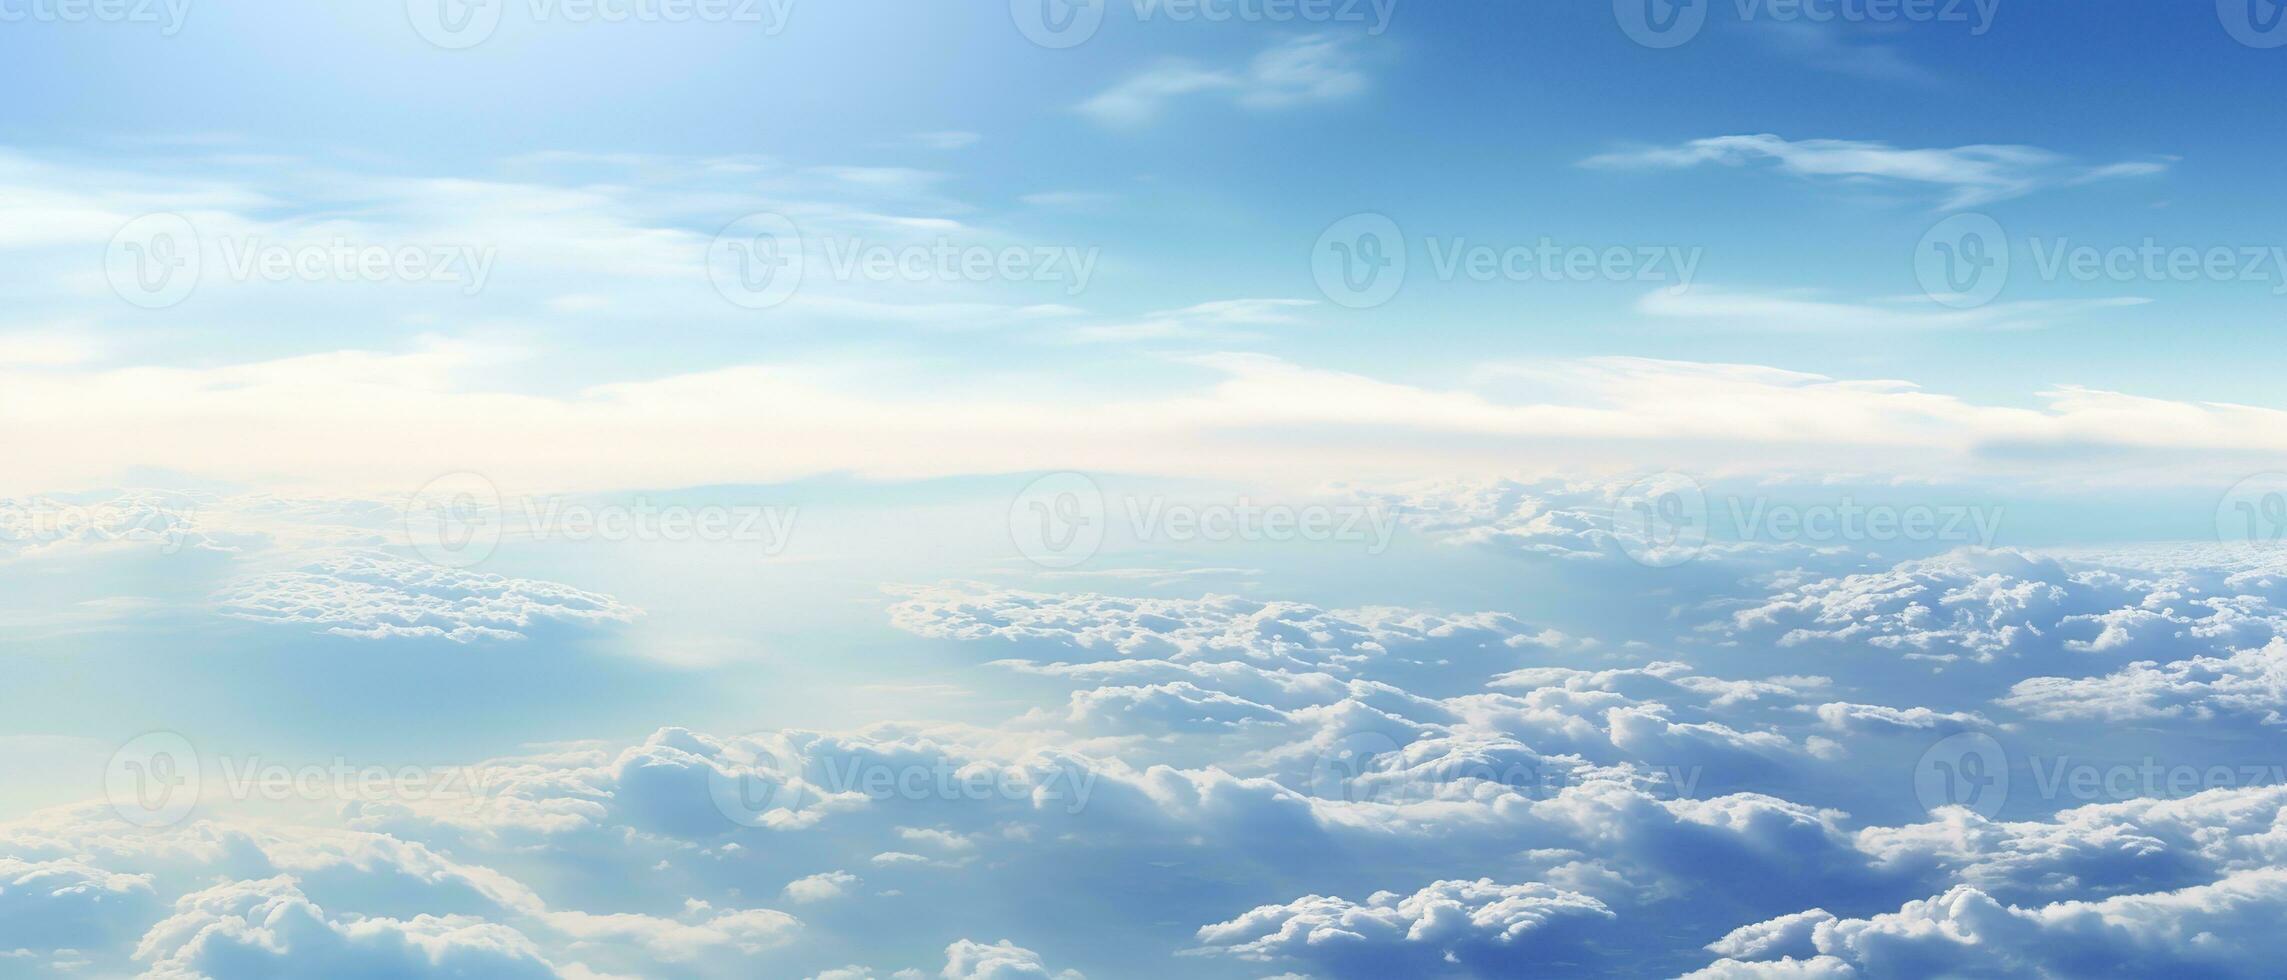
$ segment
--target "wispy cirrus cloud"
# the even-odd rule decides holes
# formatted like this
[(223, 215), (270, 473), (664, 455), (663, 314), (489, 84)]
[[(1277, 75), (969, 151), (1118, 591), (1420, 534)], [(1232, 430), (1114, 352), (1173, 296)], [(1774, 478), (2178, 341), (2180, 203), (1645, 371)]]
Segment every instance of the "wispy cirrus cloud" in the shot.
[(1860, 300), (1831, 299), (1812, 291), (1752, 292), (1698, 287), (1681, 294), (1662, 289), (1645, 295), (1635, 305), (1639, 312), (1658, 317), (1696, 321), (1718, 327), (1749, 330), (1827, 332), (1905, 330), (1995, 330), (2036, 329), (2067, 325), (2104, 311), (2147, 304), (2150, 299), (2137, 297), (2002, 302), (1966, 309), (1947, 308), (1920, 296), (1884, 297)]
[(1077, 111), (1103, 125), (1119, 127), (1139, 126), (1156, 120), (1172, 101), (1199, 96), (1214, 96), (1247, 109), (1268, 110), (1337, 100), (1363, 92), (1370, 84), (1352, 44), (1343, 38), (1320, 34), (1297, 37), (1274, 45), (1257, 54), (1244, 68), (1214, 68), (1186, 59), (1171, 59), (1130, 77), (1081, 103)]
[(1768, 133), (1708, 137), (1673, 145), (1641, 147), (1595, 155), (1580, 162), (1582, 166), (1600, 169), (1679, 170), (1708, 165), (1740, 167), (1768, 161), (1784, 174), (1808, 180), (1866, 181), (1934, 189), (1945, 194), (1940, 206), (1947, 209), (1967, 208), (2017, 197), (2048, 187), (2160, 174), (2170, 165), (2166, 160), (2125, 161), (2091, 167), (2054, 151), (2025, 145), (1982, 144), (1948, 148), (1901, 148), (1882, 141), (1831, 139), (1790, 140)]
[(1239, 299), (1205, 302), (1182, 308), (1149, 313), (1130, 321), (1092, 325), (1075, 329), (1068, 335), (1074, 340), (1092, 342), (1217, 338), (1231, 339), (1246, 334), (1247, 328), (1296, 325), (1305, 322), (1300, 312), (1318, 304), (1310, 299)]

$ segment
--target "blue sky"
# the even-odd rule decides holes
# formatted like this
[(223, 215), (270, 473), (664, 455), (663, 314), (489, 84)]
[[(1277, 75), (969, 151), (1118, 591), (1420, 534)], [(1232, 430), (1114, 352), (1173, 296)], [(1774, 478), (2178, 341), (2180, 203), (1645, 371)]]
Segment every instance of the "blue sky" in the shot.
[(2287, 414), (2275, 377), (2287, 254), (2269, 185), (2282, 146), (2253, 106), (2282, 68), (2268, 0), (2175, 6), (1618, 0), (1615, 4), (1207, 3), (816, 4), (808, 0), (108, 6), (0, 0), (0, 257), (0, 661), (0, 977), (951, 977), (2265, 975), (2277, 961), (2287, 626)]

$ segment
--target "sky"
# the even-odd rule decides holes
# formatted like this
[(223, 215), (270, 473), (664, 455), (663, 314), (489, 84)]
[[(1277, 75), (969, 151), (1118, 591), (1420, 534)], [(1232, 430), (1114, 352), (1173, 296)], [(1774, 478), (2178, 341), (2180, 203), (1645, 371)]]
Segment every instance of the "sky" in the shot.
[(1989, 0), (1713, 0), (1431, 5), (1399, 0), (1027, 0), (969, 5), (797, 0), (429, 0), (324, 6), (157, 0), (0, 0), (0, 437), (0, 977), (951, 978), (2266, 976), (2278, 959), (2287, 799), (2287, 410), (2275, 379), (2287, 256), (2271, 182), (2283, 137), (2250, 107), (2287, 58), (2287, 9), (2266, 0), (2088, 7)]

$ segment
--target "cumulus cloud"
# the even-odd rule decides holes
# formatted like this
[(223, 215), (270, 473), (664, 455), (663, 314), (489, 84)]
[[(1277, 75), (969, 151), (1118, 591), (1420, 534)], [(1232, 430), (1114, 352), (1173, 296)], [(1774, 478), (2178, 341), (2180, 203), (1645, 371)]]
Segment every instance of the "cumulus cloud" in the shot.
[(1959, 886), (1935, 897), (1906, 903), (1897, 911), (1859, 919), (1826, 918), (1811, 927), (1811, 943), (1821, 955), (1810, 964), (1783, 958), (1772, 963), (1730, 960), (1696, 977), (1848, 976), (1851, 969), (1872, 976), (1992, 975), (2021, 976), (2139, 976), (2166, 975), (2263, 976), (2275, 971), (2277, 951), (2268, 934), (2287, 903), (2287, 870), (2267, 868), (2236, 873), (2213, 883), (2172, 891), (2032, 906), (2008, 905), (1973, 887)]
[(945, 639), (1041, 642), (1124, 657), (1184, 661), (1231, 657), (1268, 666), (1341, 670), (1380, 658), (1417, 655), (1422, 648), (1464, 649), (1525, 645), (1536, 632), (1503, 614), (1441, 615), (1387, 607), (1329, 610), (1303, 603), (1259, 601), (1213, 594), (1196, 599), (1129, 598), (1090, 593), (1045, 594), (1014, 590), (931, 587), (911, 590), (891, 608), (892, 625), (917, 635)]
[(1004, 940), (989, 945), (964, 938), (946, 948), (947, 963), (939, 975), (948, 980), (1085, 980), (1081, 973), (1069, 970), (1051, 972), (1038, 953)]
[(630, 622), (638, 611), (610, 597), (546, 581), (510, 578), (370, 553), (351, 553), (327, 557), (295, 570), (259, 576), (230, 585), (218, 598), (226, 613), (250, 620), (311, 625), (337, 635), (369, 639), (400, 637), (439, 638), (461, 643), (522, 638), (537, 619), (589, 625)]
[(841, 871), (832, 871), (812, 875), (789, 882), (783, 890), (788, 900), (800, 903), (809, 903), (825, 901), (849, 895), (863, 881), (858, 876)]
[(2275, 637), (2262, 648), (2236, 651), (2224, 656), (2198, 656), (2172, 662), (2138, 661), (2109, 674), (2083, 678), (2037, 677), (2018, 682), (2001, 703), (2034, 716), (2050, 720), (2147, 721), (2175, 718), (2197, 719), (2242, 718), (2270, 727), (2287, 723), (2280, 706), (2287, 703), (2287, 638)]
[(512, 928), (459, 916), (419, 916), (407, 921), (380, 917), (345, 920), (333, 918), (300, 891), (292, 877), (233, 882), (185, 895), (175, 903), (174, 914), (152, 927), (136, 948), (135, 959), (149, 965), (143, 975), (157, 980), (188, 980), (257, 973), (310, 976), (374, 973), (413, 978), (482, 976), (508, 978), (557, 978), (563, 976), (527, 937)]
[[(2265, 565), (2249, 566), (2214, 547), (2162, 559), (2114, 554), (1965, 550), (1870, 571), (1828, 575), (1804, 568), (1767, 577), (1770, 594), (1743, 602), (1717, 630), (1731, 637), (1815, 649), (1870, 649), (1927, 662), (2018, 660), (2044, 674), (2019, 676), (1999, 704), (2039, 718), (2132, 720), (2169, 718), (2270, 720), (2279, 637), (2287, 636), (2287, 599)], [(2052, 674), (2060, 668), (2101, 668), (2123, 654), (2172, 653), (2181, 659), (2140, 661), (2109, 672)]]
[(1503, 964), (1544, 963), (1614, 916), (1610, 909), (1592, 897), (1538, 883), (1500, 885), (1489, 879), (1436, 881), (1410, 894), (1377, 892), (1362, 903), (1313, 894), (1282, 905), (1265, 905), (1228, 921), (1202, 926), (1198, 933), (1201, 952), (1265, 961), (1299, 961), (1330, 976), (1382, 976), (1456, 967), (1474, 973), (1498, 972)]

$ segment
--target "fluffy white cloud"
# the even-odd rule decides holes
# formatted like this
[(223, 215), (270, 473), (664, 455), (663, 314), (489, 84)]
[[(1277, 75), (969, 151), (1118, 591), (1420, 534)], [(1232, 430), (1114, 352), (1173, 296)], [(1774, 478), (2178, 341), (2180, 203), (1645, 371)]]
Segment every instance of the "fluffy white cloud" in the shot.
[(2105, 675), (2084, 678), (2038, 677), (2018, 682), (2002, 703), (2031, 715), (2052, 720), (2138, 721), (2177, 718), (2207, 720), (2222, 717), (2245, 718), (2266, 726), (2287, 724), (2280, 707), (2287, 702), (2287, 638), (2275, 637), (2262, 648), (2237, 651), (2224, 656), (2199, 656), (2166, 663), (2142, 660)]
[(963, 938), (946, 948), (947, 963), (939, 975), (947, 980), (1083, 980), (1081, 973), (1070, 970), (1051, 972), (1038, 953), (1005, 940), (989, 945)]
[(320, 559), (300, 569), (258, 576), (231, 585), (219, 598), (226, 613), (262, 622), (310, 624), (333, 634), (363, 638), (434, 637), (459, 642), (523, 638), (536, 619), (549, 619), (578, 624), (628, 622), (638, 611), (610, 597), (551, 582), (510, 578), (396, 558), (377, 553), (348, 553)]
[(1897, 911), (1860, 919), (1825, 918), (1812, 927), (1810, 940), (1821, 956), (1811, 964), (1783, 959), (1771, 963), (1728, 961), (1697, 977), (1847, 976), (1841, 965), (1871, 976), (2128, 976), (2187, 975), (2254, 977), (2275, 974), (2278, 954), (2271, 929), (2287, 906), (2287, 870), (2267, 868), (2232, 874), (2216, 882), (2172, 891), (2032, 906), (2008, 905), (1973, 887), (1960, 886), (1932, 898), (1908, 902)]
[(0, 856), (0, 950), (47, 950), (92, 948), (117, 939), (123, 925), (158, 908), (150, 876), (109, 872), (76, 859), (33, 861)]
[(333, 918), (300, 891), (293, 878), (283, 877), (226, 883), (181, 897), (171, 916), (155, 925), (136, 947), (135, 958), (149, 965), (144, 975), (152, 980), (191, 980), (244, 975), (323, 976), (374, 973), (412, 978), (482, 976), (508, 978), (557, 978), (563, 976), (522, 933), (507, 927), (465, 917), (421, 915), (407, 921), (381, 917), (346, 920)]
[(1455, 967), (1474, 973), (1499, 972), (1501, 965), (1548, 961), (1590, 930), (1614, 917), (1610, 909), (1594, 898), (1539, 883), (1500, 885), (1489, 879), (1437, 881), (1407, 895), (1387, 891), (1375, 893), (1362, 904), (1330, 896), (1310, 895), (1282, 905), (1264, 905), (1230, 920), (1199, 928), (1200, 951), (1263, 961), (1300, 961), (1331, 976), (1384, 976)]
[(863, 881), (858, 876), (841, 871), (833, 871), (806, 876), (788, 883), (783, 891), (788, 900), (800, 903), (809, 903), (825, 901), (849, 895)]
[(942, 639), (1038, 641), (1132, 658), (1162, 658), (1179, 662), (1231, 656), (1269, 666), (1342, 670), (1387, 657), (1422, 656), (1424, 648), (1457, 652), (1529, 644), (1536, 632), (1502, 614), (1441, 615), (1386, 607), (1332, 610), (1296, 602), (1265, 602), (1218, 594), (1194, 599), (1129, 598), (1086, 593), (1048, 594), (1008, 590), (969, 590), (939, 587), (910, 590), (890, 611), (893, 625), (918, 635)]

